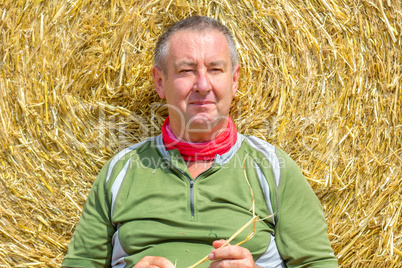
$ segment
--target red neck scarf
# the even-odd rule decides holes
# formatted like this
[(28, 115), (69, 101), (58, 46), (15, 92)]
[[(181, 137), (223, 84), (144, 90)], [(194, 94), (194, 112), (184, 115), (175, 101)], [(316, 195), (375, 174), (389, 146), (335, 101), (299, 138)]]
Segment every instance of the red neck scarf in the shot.
[(232, 119), (228, 116), (228, 123), (227, 127), (216, 136), (216, 138), (210, 141), (201, 143), (191, 143), (183, 142), (177, 139), (171, 130), (170, 125), (169, 117), (167, 117), (163, 124), (162, 129), (162, 136), (166, 149), (169, 150), (178, 149), (178, 150), (185, 161), (208, 160), (213, 160), (216, 154), (222, 155), (230, 150), (237, 140), (237, 132), (236, 127)]

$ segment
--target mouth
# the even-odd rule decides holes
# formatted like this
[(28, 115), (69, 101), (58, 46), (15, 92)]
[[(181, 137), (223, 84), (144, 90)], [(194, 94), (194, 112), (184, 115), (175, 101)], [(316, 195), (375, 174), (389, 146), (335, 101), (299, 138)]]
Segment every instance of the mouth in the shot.
[(198, 106), (206, 106), (214, 104), (215, 103), (211, 101), (207, 101), (203, 100), (204, 101), (196, 101), (190, 102), (190, 104)]

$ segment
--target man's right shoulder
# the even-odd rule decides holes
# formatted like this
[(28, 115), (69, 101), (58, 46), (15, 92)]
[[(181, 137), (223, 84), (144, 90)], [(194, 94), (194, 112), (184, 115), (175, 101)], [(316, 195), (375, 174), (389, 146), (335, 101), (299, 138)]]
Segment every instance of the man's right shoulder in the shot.
[(140, 157), (141, 154), (151, 153), (150, 148), (154, 153), (156, 149), (157, 151), (158, 143), (156, 140), (159, 136), (152, 137), (143, 141), (132, 145), (120, 151), (107, 161), (98, 175), (98, 177), (106, 182), (112, 177), (112, 173), (114, 173), (119, 170), (123, 169), (130, 161), (128, 161), (134, 157)]
[(146, 150), (150, 148), (157, 148), (158, 144), (157, 146), (156, 140), (158, 137), (157, 135), (156, 137), (152, 137), (147, 139), (143, 141), (132, 145), (120, 151), (116, 154), (108, 161), (110, 166), (111, 163), (112, 165), (121, 160), (128, 160), (132, 155), (134, 153), (140, 152)]

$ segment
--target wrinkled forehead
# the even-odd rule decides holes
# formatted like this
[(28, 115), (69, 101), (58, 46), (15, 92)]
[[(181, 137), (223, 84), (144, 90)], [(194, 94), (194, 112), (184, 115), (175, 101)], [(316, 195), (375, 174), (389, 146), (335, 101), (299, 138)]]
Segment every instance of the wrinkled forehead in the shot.
[(200, 29), (195, 30), (191, 29), (184, 29), (178, 31), (171, 36), (169, 40), (167, 48), (168, 52), (171, 52), (171, 50), (177, 48), (174, 46), (197, 45), (202, 40), (208, 38), (209, 42), (203, 44), (207, 44), (212, 45), (213, 43), (218, 44), (226, 49), (230, 53), (229, 45), (225, 35), (219, 31), (215, 29), (204, 29), (200, 30)]
[(170, 41), (167, 57), (168, 61), (173, 60), (173, 61), (184, 58), (196, 60), (197, 59), (201, 60), (201, 59), (209, 61), (214, 60), (221, 60), (230, 61), (230, 51), (228, 43), (225, 36), (218, 31), (204, 31), (200, 32), (192, 31), (182, 31), (175, 34)]
[(233, 69), (234, 66), (231, 48), (225, 34), (216, 29), (204, 29), (200, 30), (190, 29), (183, 29), (172, 34), (164, 47), (163, 52), (164, 55), (161, 67), (166, 76), (169, 72), (169, 69), (174, 68), (176, 64), (175, 62), (185, 59), (194, 61), (203, 62), (209, 64), (214, 61), (224, 61), (227, 67)]

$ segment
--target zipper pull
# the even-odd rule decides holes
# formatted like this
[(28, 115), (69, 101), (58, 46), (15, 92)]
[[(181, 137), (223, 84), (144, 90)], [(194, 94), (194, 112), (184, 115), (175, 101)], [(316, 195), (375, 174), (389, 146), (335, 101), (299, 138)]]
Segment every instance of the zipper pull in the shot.
[(190, 188), (193, 188), (194, 184), (194, 180), (191, 180), (190, 183)]

